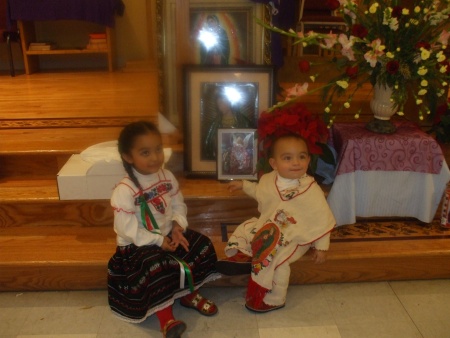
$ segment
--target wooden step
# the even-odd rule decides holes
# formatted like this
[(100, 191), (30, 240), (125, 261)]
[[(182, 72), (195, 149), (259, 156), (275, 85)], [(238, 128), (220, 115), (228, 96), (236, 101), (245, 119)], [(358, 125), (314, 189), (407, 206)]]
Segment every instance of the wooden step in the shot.
[[(53, 128), (2, 129), (0, 127), (0, 137), (3, 141), (0, 144), (0, 177), (25, 177), (29, 180), (33, 177), (56, 175), (72, 154), (76, 154), (80, 153), (87, 148), (93, 145), (104, 142), (117, 140), (119, 134), (124, 125), (130, 122), (135, 121), (142, 118), (136, 117), (128, 117), (120, 122), (121, 126), (97, 127)], [(174, 152), (182, 153), (182, 136), (178, 133), (173, 134), (162, 134), (163, 142), (167, 147), (171, 147)], [(149, 118), (148, 120), (156, 122), (156, 118)]]
[[(15, 230), (13, 235), (9, 234), (10, 228), (0, 228), (0, 291), (55, 290), (73, 290), (106, 289), (107, 260), (115, 251), (115, 236), (111, 226), (63, 226), (59, 227), (42, 225), (43, 226), (25, 226)], [(308, 254), (292, 265), (291, 284), (350, 282), (415, 279), (450, 278), (450, 230), (436, 237), (438, 230), (434, 230), (435, 234), (427, 239), (426, 230), (420, 238), (408, 237), (398, 231), (391, 231), (388, 237), (369, 238), (360, 237), (344, 240), (338, 232), (345, 233), (345, 227), (354, 229), (357, 225), (340, 227), (334, 232), (327, 262), (318, 266), (312, 262)], [(210, 285), (230, 286), (246, 285), (248, 276), (223, 277)], [(224, 257), (223, 249), (226, 243), (216, 236), (211, 236), (220, 259)], [(202, 228), (192, 227), (201, 232)], [(372, 236), (378, 236), (375, 230)]]

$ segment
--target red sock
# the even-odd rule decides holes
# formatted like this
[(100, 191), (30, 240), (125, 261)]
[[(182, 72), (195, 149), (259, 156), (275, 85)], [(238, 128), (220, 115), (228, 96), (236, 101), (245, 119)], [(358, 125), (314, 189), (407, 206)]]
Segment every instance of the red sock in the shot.
[(161, 329), (162, 330), (164, 329), (165, 325), (169, 320), (173, 320), (175, 319), (173, 315), (172, 309), (172, 305), (169, 306), (161, 310), (156, 312), (156, 314), (158, 318), (160, 323)]

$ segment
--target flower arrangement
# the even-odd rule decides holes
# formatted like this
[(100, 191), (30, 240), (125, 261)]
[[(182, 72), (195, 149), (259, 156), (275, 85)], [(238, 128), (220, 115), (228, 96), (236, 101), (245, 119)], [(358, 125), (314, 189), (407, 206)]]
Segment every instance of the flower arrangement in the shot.
[[(326, 105), (325, 114), (336, 113), (351, 106), (352, 99), (356, 91), (369, 81), (373, 84), (392, 87), (391, 101), (398, 115), (404, 115), (404, 107), (409, 96), (413, 97), (419, 110), (419, 119), (423, 120), (426, 115), (434, 115), (439, 100), (447, 94), (450, 80), (450, 48), (448, 44), (450, 36), (449, 26), (450, 0), (415, 0), (412, 9), (400, 6), (400, 0), (362, 0), (361, 5), (352, 0), (327, 0), (330, 9), (338, 11), (346, 23), (347, 31), (338, 35), (333, 33), (323, 34), (311, 31), (304, 34), (292, 31), (285, 31), (272, 26), (265, 27), (290, 37), (304, 46), (317, 45), (324, 49), (335, 50), (339, 52), (332, 60), (339, 71), (339, 75), (321, 88)], [(308, 83), (288, 91), (288, 99), (294, 99), (300, 95), (307, 93)], [(302, 60), (299, 64), (301, 71), (308, 72), (313, 64)], [(335, 108), (336, 97), (342, 97), (339, 108)], [(309, 77), (314, 81), (319, 74)], [(333, 121), (332, 115), (328, 115), (328, 121)], [(360, 110), (355, 114), (355, 118), (359, 117)]]
[(257, 136), (260, 141), (257, 168), (259, 174), (272, 171), (268, 160), (270, 148), (275, 139), (283, 135), (290, 134), (297, 134), (304, 138), (307, 142), (311, 157), (310, 172), (312, 174), (316, 173), (317, 163), (320, 156), (326, 163), (334, 164), (334, 159), (333, 154), (326, 143), (328, 138), (328, 130), (326, 124), (317, 115), (313, 115), (306, 107), (305, 105), (299, 102), (290, 102), (292, 103), (261, 113), (258, 122)]

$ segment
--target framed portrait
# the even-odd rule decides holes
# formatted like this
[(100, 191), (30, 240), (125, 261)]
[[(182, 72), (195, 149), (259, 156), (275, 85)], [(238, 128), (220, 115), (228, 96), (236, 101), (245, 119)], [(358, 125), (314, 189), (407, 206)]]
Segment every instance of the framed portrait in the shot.
[(226, 9), (224, 8), (194, 8), (190, 9), (190, 38), (194, 51), (193, 59), (195, 64), (210, 65), (247, 64), (254, 61), (252, 45), (254, 41), (251, 39), (253, 35), (251, 21), (251, 12), (246, 8), (239, 7)]
[(256, 129), (218, 129), (217, 148), (217, 180), (230, 180), (239, 179), (256, 180), (257, 178), (256, 168), (257, 158), (257, 143), (255, 139)]
[[(183, 116), (183, 99), (181, 94), (183, 89), (183, 66), (187, 64), (210, 65), (214, 64), (223, 65), (259, 65), (271, 63), (270, 46), (270, 34), (262, 26), (257, 24), (255, 17), (269, 24), (271, 18), (269, 6), (245, 0), (229, 0), (225, 2), (221, 0), (157, 0), (157, 13), (158, 20), (157, 29), (159, 51), (158, 62), (160, 81), (160, 109), (163, 115), (178, 127), (184, 125)], [(219, 41), (215, 46), (211, 46), (212, 41)]]
[(212, 66), (190, 65), (184, 67), (185, 98), (184, 161), (186, 177), (215, 177), (217, 173), (218, 145), (218, 129), (256, 129), (259, 115), (274, 104), (274, 66)]

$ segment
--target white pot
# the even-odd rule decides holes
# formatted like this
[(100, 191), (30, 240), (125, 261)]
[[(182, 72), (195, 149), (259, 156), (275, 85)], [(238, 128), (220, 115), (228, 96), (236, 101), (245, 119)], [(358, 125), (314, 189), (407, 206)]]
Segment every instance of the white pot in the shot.
[(370, 106), (375, 118), (381, 120), (389, 120), (396, 113), (397, 109), (393, 107), (393, 103), (390, 99), (392, 94), (392, 88), (388, 86), (381, 85), (377, 83), (374, 87), (374, 93), (373, 97), (370, 102)]

